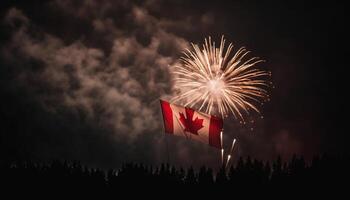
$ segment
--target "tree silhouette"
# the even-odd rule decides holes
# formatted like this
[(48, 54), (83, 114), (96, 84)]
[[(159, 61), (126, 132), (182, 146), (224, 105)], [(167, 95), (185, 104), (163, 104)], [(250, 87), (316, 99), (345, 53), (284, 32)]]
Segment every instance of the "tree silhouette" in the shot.
[(159, 166), (146, 166), (142, 164), (128, 163), (123, 165), (118, 169), (110, 169), (105, 171), (100, 169), (87, 167), (78, 162), (66, 162), (54, 161), (50, 163), (17, 162), (9, 163), (2, 163), (0, 166), (0, 184), (4, 186), (3, 189), (10, 188), (18, 190), (24, 189), (39, 190), (55, 190), (56, 192), (73, 191), (78, 191), (82, 192), (91, 191), (110, 191), (111, 194), (118, 194), (121, 188), (150, 187), (148, 186), (158, 187), (165, 186), (169, 188), (174, 188), (174, 186), (196, 186), (203, 189), (203, 187), (239, 190), (239, 188), (261, 188), (261, 186), (267, 186), (271, 188), (287, 189), (292, 192), (297, 192), (310, 186), (319, 186), (332, 185), (346, 183), (349, 179), (349, 156), (331, 156), (327, 155), (317, 156), (308, 164), (303, 157), (298, 157), (295, 154), (289, 162), (283, 162), (280, 156), (270, 164), (270, 162), (264, 162), (248, 157), (245, 159), (241, 157), (236, 164), (227, 169), (223, 166), (216, 170), (202, 166), (197, 170), (191, 167), (186, 170), (182, 168), (177, 168), (168, 164), (162, 164)]

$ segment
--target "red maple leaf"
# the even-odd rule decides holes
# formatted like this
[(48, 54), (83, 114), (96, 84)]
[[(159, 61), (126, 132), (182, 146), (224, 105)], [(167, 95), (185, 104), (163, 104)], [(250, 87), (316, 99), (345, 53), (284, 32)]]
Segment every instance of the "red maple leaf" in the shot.
[(193, 121), (194, 110), (187, 108), (185, 108), (186, 118), (183, 113), (179, 113), (180, 115), (180, 120), (184, 127), (185, 127), (184, 131), (186, 132), (186, 131), (196, 135), (198, 135), (198, 130), (199, 130), (204, 127), (203, 124), (203, 119), (199, 119), (197, 116)]

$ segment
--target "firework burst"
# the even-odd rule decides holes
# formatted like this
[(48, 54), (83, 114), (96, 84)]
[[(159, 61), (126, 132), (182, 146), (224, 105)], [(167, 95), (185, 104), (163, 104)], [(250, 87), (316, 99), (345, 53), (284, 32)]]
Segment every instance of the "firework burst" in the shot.
[(172, 100), (173, 103), (179, 103), (189, 107), (195, 107), (201, 111), (215, 115), (219, 114), (223, 117), (227, 117), (229, 113), (233, 114), (235, 118), (239, 118), (244, 120), (244, 113), (249, 114), (250, 109), (260, 113), (256, 105), (268, 99), (267, 89), (270, 84), (264, 79), (272, 73), (254, 68), (257, 64), (264, 61), (257, 57), (247, 57), (250, 52), (243, 47), (234, 53), (232, 44), (231, 42), (225, 50), (225, 40), (222, 36), (219, 48), (215, 47), (215, 42), (212, 42), (210, 36), (209, 39), (205, 39), (202, 49), (197, 44), (192, 44), (192, 50), (186, 49), (184, 52), (184, 56), (180, 58), (180, 63), (174, 66), (172, 71), (175, 85), (175, 89), (178, 93)]

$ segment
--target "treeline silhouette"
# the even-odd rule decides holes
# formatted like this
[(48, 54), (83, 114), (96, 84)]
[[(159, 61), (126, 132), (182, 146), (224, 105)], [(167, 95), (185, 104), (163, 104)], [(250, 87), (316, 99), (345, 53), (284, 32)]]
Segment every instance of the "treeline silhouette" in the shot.
[(241, 158), (233, 165), (227, 168), (223, 167), (215, 170), (204, 166), (198, 169), (191, 167), (187, 169), (177, 168), (168, 164), (163, 164), (155, 167), (132, 163), (125, 164), (119, 169), (104, 170), (86, 167), (77, 162), (64, 162), (56, 161), (48, 163), (18, 162), (7, 164), (1, 164), (0, 175), (0, 179), (1, 185), (5, 185), (9, 188), (54, 189), (66, 190), (67, 189), (75, 190), (84, 189), (85, 191), (90, 189), (97, 190), (110, 190), (119, 189), (123, 186), (141, 186), (166, 185), (167, 187), (174, 186), (209, 186), (213, 188), (218, 187), (230, 187), (234, 188), (245, 187), (259, 187), (263, 186), (284, 187), (289, 185), (294, 186), (323, 185), (338, 183), (342, 181), (349, 182), (349, 157), (339, 157), (323, 155), (314, 158), (311, 162), (307, 164), (303, 157), (294, 156), (289, 162), (283, 162), (280, 157), (271, 162), (265, 162), (249, 158)]

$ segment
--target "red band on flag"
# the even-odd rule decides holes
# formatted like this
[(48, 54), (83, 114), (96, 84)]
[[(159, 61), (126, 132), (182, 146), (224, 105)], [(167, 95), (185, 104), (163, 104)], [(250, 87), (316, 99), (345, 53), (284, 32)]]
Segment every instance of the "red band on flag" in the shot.
[(209, 145), (210, 145), (217, 148), (221, 149), (222, 148), (220, 136), (220, 132), (222, 131), (223, 125), (223, 120), (220, 118), (214, 117), (216, 116), (211, 116), (210, 122), (209, 133)]
[(170, 134), (174, 134), (173, 121), (173, 115), (172, 110), (169, 103), (164, 101), (160, 100), (160, 105), (161, 103), (163, 117), (164, 123), (165, 132)]

